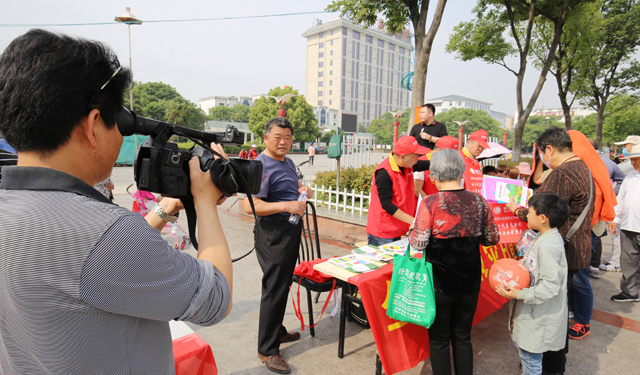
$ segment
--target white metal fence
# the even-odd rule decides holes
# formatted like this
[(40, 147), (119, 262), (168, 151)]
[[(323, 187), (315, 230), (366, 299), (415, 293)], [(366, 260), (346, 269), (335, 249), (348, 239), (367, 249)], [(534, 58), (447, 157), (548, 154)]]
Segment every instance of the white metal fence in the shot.
[[(355, 189), (350, 192), (346, 189), (339, 191), (335, 190), (331, 185), (327, 188), (323, 185), (319, 187), (315, 184), (309, 185), (314, 192), (314, 196), (311, 200), (316, 206), (320, 205), (325, 206), (330, 210), (358, 213), (360, 216), (365, 215), (368, 211), (368, 203), (370, 199), (369, 194), (366, 194), (362, 191), (356, 193)], [(319, 197), (321, 193), (323, 197)], [(366, 199), (367, 204), (364, 203)]]
[[(360, 136), (357, 134), (343, 134), (342, 149), (342, 154), (340, 160), (341, 167), (353, 167), (358, 168), (364, 165), (372, 164), (371, 159), (372, 153), (375, 143), (375, 138), (368, 136)], [(334, 158), (333, 165), (334, 171), (337, 166)]]

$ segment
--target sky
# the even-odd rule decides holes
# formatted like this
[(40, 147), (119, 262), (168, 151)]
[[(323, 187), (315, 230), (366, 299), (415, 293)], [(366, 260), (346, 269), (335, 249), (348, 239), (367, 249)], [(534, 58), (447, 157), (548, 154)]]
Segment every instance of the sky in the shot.
[[(123, 65), (129, 65), (129, 50), (127, 26), (113, 21), (128, 8), (144, 24), (131, 26), (132, 61), (135, 80), (145, 82), (163, 82), (172, 86), (183, 96), (197, 104), (199, 99), (211, 96), (250, 96), (267, 93), (270, 88), (286, 85), (298, 89), (302, 95), (305, 90), (306, 40), (300, 35), (313, 25), (315, 18), (327, 22), (337, 17), (337, 13), (323, 12), (330, 0), (291, 0), (269, 1), (247, 0), (223, 1), (184, 0), (179, 2), (164, 0), (93, 0), (38, 0), (18, 1), (0, 0), (0, 50), (4, 50), (13, 39), (25, 33), (34, 26), (7, 27), (7, 25), (80, 24), (76, 26), (38, 26), (47, 29), (105, 42), (114, 49)], [(428, 70), (426, 99), (455, 94), (491, 103), (493, 110), (513, 115), (516, 109), (515, 76), (504, 68), (479, 61), (463, 62), (445, 52), (445, 46), (454, 27), (461, 22), (473, 19), (471, 12), (476, 0), (448, 1), (433, 47)], [(554, 77), (550, 75), (534, 108), (556, 108), (560, 107)], [(320, 13), (288, 16), (183, 22), (154, 22), (150, 21), (259, 16), (294, 13), (316, 12)], [(524, 86), (525, 106), (534, 88), (540, 72), (529, 66)], [(431, 10), (435, 10), (437, 0), (432, 0)], [(107, 23), (103, 25), (89, 25), (95, 23)], [(433, 20), (430, 14), (428, 24)]]

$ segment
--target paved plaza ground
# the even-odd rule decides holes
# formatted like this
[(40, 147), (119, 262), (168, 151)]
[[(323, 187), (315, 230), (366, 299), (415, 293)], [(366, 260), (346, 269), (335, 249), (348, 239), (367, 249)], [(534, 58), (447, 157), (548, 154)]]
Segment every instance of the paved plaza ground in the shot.
[[(604, 273), (600, 280), (591, 279), (594, 292), (594, 315), (591, 325), (591, 334), (581, 341), (571, 340), (566, 374), (640, 374), (638, 355), (640, 344), (640, 303), (615, 303), (609, 297), (618, 293), (620, 273)], [(225, 320), (213, 327), (201, 327), (189, 324), (212, 348), (220, 374), (271, 374), (257, 357), (257, 340), (261, 271), (255, 256), (252, 254), (234, 264), (233, 310)], [(326, 312), (316, 327), (316, 337), (311, 337), (306, 329), (299, 341), (282, 345), (281, 354), (292, 368), (292, 374), (341, 374), (350, 375), (375, 373), (376, 348), (371, 331), (351, 322), (347, 322), (344, 359), (337, 358), (339, 317), (330, 318)], [(518, 356), (507, 331), (507, 310), (505, 306), (474, 327), (472, 333), (474, 357), (474, 374), (520, 374)], [(238, 257), (253, 248), (253, 219), (238, 215), (236, 206), (231, 207), (236, 198), (231, 198), (218, 208), (225, 234), (233, 257)], [(133, 200), (124, 189), (134, 181), (132, 167), (114, 167), (115, 200), (119, 205), (131, 208)], [(323, 241), (321, 247), (323, 257), (346, 254), (354, 245)], [(317, 154), (314, 167), (303, 165), (302, 170), (305, 175), (312, 175), (318, 171), (331, 169), (333, 161)], [(284, 322), (289, 330), (301, 331), (290, 302)], [(432, 374), (428, 360), (401, 374)], [(611, 241), (606, 237), (603, 246), (603, 260), (611, 253)], [(385, 153), (375, 153), (371, 161), (376, 164), (386, 157)], [(306, 155), (291, 155), (296, 164), (308, 159)], [(313, 310), (319, 313), (326, 297), (324, 294)], [(301, 298), (304, 315), (307, 311), (304, 292)], [(186, 229), (186, 217), (182, 214), (179, 224)], [(164, 230), (164, 237), (173, 245), (173, 238)], [(190, 246), (185, 251), (195, 256), (195, 250)]]

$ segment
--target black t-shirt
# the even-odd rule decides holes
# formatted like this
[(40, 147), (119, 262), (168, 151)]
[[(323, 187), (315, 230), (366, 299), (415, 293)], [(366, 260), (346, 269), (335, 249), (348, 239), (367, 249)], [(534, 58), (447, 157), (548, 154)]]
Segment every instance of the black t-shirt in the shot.
[(448, 135), (448, 133), (445, 124), (434, 121), (433, 125), (426, 125), (423, 123), (413, 126), (410, 135), (416, 138), (416, 139), (421, 146), (427, 147), (431, 149), (435, 149), (435, 143), (431, 142), (420, 137), (420, 133), (423, 132), (436, 137), (442, 137)]

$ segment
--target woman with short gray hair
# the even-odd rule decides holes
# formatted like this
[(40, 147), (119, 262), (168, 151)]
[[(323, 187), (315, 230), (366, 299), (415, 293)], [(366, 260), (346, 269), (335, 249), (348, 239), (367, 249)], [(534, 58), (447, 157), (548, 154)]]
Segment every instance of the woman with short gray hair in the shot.
[(436, 318), (429, 331), (430, 358), (434, 375), (451, 374), (450, 353), (450, 343), (453, 348), (454, 367), (456, 375), (473, 373), (473, 354), (470, 339), (470, 333), (479, 293), (481, 280), (481, 266), (480, 245), (489, 246), (497, 245), (500, 238), (498, 229), (493, 220), (492, 212), (488, 203), (481, 195), (464, 189), (461, 184), (465, 169), (464, 161), (459, 153), (450, 149), (445, 149), (431, 155), (430, 177), (440, 192), (425, 197), (418, 208), (416, 224), (409, 238), (412, 247), (417, 250), (424, 250), (423, 255), (432, 264), (436, 306)]

